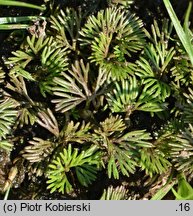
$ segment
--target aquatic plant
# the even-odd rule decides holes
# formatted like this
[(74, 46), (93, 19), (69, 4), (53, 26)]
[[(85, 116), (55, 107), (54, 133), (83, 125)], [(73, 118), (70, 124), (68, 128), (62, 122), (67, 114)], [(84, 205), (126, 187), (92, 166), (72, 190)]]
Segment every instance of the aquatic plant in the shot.
[[(93, 190), (93, 184), (99, 187), (101, 193), (96, 195), (100, 199), (135, 199), (139, 198), (161, 199), (171, 190), (177, 198), (183, 195), (180, 188), (186, 185), (190, 190), (189, 183), (192, 179), (193, 166), (192, 161), (193, 129), (192, 108), (193, 104), (192, 75), (192, 64), (190, 54), (184, 46), (184, 41), (174, 30), (175, 24), (167, 19), (160, 21), (154, 20), (150, 28), (146, 28), (143, 21), (129, 10), (133, 1), (106, 1), (106, 7), (92, 12), (92, 8), (99, 7), (99, 2), (85, 11), (85, 5), (77, 9), (72, 7), (60, 8), (53, 5), (48, 10), (46, 14), (42, 13), (42, 18), (37, 21), (28, 23), (28, 31), (24, 32), (24, 37), (8, 57), (4, 57), (0, 70), (0, 157), (4, 158), (4, 162), (0, 162), (0, 192), (5, 194), (7, 200), (9, 192), (23, 184), (26, 191), (22, 191), (23, 197), (39, 199), (44, 192), (51, 195), (77, 197)], [(130, 184), (139, 187), (150, 187), (149, 194), (133, 195), (130, 189)], [(142, 184), (135, 180), (136, 176), (145, 176)], [(19, 17), (17, 21), (34, 21), (29, 16), (26, 20)], [(31, 186), (30, 194), (25, 184), (26, 180)], [(189, 8), (185, 20), (186, 28), (190, 10)], [(116, 182), (120, 187), (112, 187), (112, 182)], [(183, 181), (177, 179), (184, 172)], [(107, 184), (99, 186), (102, 180)], [(44, 182), (41, 189), (39, 181)], [(190, 37), (192, 32), (188, 29)]]

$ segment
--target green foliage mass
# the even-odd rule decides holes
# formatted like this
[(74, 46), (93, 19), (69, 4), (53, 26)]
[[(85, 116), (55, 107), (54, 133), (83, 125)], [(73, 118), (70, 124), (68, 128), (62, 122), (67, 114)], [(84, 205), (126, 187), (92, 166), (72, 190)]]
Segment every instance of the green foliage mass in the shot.
[[(52, 1), (48, 2), (45, 17), (40, 17), (28, 27), (28, 31), (23, 32), (24, 37), (8, 57), (3, 58), (2, 68), (0, 68), (0, 154), (8, 158), (7, 162), (0, 164), (0, 182), (2, 194), (11, 188), (20, 187), (21, 183), (29, 182), (34, 191), (33, 198), (44, 190), (50, 194), (63, 194), (71, 197), (85, 193), (93, 193), (95, 186), (102, 184), (102, 190), (98, 197), (106, 200), (115, 199), (137, 199), (130, 191), (132, 186), (140, 183), (135, 180), (136, 176), (145, 176), (141, 180), (144, 188), (149, 187), (148, 199), (162, 199), (171, 188), (176, 198), (193, 198), (187, 194), (183, 194), (182, 189), (192, 191), (190, 183), (193, 177), (193, 94), (192, 71), (193, 67), (189, 56), (180, 37), (175, 33), (172, 22), (167, 19), (155, 20), (147, 30), (144, 21), (129, 9), (134, 1), (111, 0), (106, 2), (106, 7), (90, 12), (91, 9), (86, 12), (84, 7), (73, 8), (69, 7), (55, 7)], [(35, 184), (40, 181), (44, 182), (41, 188)], [(193, 34), (189, 28), (189, 37)], [(139, 198), (146, 198), (145, 193)], [(116, 182), (117, 187), (111, 185)]]

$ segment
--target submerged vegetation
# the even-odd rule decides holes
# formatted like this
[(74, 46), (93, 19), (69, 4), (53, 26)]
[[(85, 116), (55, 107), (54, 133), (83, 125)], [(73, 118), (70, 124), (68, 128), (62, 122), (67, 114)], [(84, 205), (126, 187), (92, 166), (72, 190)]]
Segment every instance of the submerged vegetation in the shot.
[[(18, 1), (17, 7), (21, 6), (34, 8), (35, 12), (26, 16), (6, 17), (0, 17), (0, 31), (12, 30), (1, 46), (0, 77), (0, 193), (2, 199), (143, 199), (192, 199), (193, 173), (193, 86), (192, 25), (189, 21), (192, 3), (189, 4), (184, 21), (180, 23), (169, 1), (157, 2), (156, 10), (165, 9), (164, 4), (168, 7), (158, 18), (151, 14), (151, 9), (147, 12), (149, 19), (140, 15), (140, 5), (139, 1), (119, 0), (98, 1), (94, 0), (74, 1), (57, 1), (45, 0), (42, 5), (30, 4), (24, 4)], [(0, 5), (10, 6), (12, 1), (0, 1)], [(9, 50), (3, 51), (3, 47), (9, 43), (13, 45)], [(167, 9), (169, 14), (166, 19)]]

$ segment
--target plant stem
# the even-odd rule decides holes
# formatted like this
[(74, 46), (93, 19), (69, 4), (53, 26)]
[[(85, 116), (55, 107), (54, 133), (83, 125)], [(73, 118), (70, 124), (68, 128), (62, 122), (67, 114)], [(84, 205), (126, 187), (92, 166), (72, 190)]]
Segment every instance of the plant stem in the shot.
[(0, 25), (0, 30), (7, 30), (22, 29), (26, 29), (31, 25), (25, 24), (4, 24)]
[(47, 17), (32, 16), (22, 16), (18, 17), (0, 17), (0, 26), (1, 24), (16, 23), (30, 21), (36, 21), (38, 19), (45, 20), (46, 18)]
[(0, 5), (11, 6), (27, 7), (29, 8), (41, 10), (41, 11), (45, 10), (45, 6), (40, 6), (36, 5), (23, 2), (8, 0), (0, 0)]
[(8, 198), (11, 186), (11, 183), (6, 191), (4, 198), (4, 200), (7, 200)]

